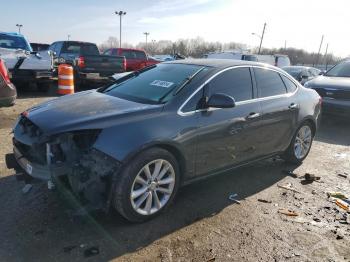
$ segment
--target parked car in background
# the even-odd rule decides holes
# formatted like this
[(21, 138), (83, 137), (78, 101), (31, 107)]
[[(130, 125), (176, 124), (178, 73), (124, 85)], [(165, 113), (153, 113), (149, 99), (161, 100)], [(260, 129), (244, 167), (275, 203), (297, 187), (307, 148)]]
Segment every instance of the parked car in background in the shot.
[(96, 44), (87, 42), (73, 41), (58, 41), (50, 44), (49, 50), (52, 50), (55, 54), (55, 61), (57, 61), (56, 66), (61, 63), (71, 64), (74, 69), (74, 80), (75, 88), (78, 89), (82, 85), (94, 83), (99, 83), (103, 84), (109, 82), (109, 78), (116, 73), (120, 73), (125, 71), (126, 65), (125, 57), (121, 56), (101, 55)]
[(265, 63), (278, 67), (282, 68), (283, 67), (289, 66), (291, 65), (289, 57), (286, 55), (274, 54), (276, 55), (257, 55), (257, 58), (259, 62)]
[(126, 60), (126, 71), (136, 71), (148, 66), (159, 63), (161, 61), (148, 57), (145, 51), (141, 49), (119, 48), (112, 48), (107, 50), (103, 53), (106, 55), (113, 56), (124, 56)]
[(37, 43), (30, 43), (31, 46), (33, 51), (43, 51), (48, 50), (50, 45), (49, 44)]
[(10, 106), (14, 104), (17, 94), (15, 86), (11, 83), (10, 76), (9, 72), (6, 66), (4, 60), (0, 59), (0, 107), (5, 106)]
[(292, 76), (303, 85), (308, 81), (320, 75), (321, 74), (321, 70), (317, 69), (317, 68), (301, 66), (288, 66), (286, 67), (282, 67), (283, 71), (284, 70)]
[(53, 60), (52, 52), (46, 51), (34, 52), (29, 43), (23, 35), (16, 33), (8, 33), (0, 32), (0, 57), (5, 61), (8, 68), (11, 73), (11, 81), (18, 87), (27, 87), (32, 83), (36, 84), (40, 91), (46, 91), (49, 89), (52, 82)]
[(322, 112), (328, 114), (333, 114), (343, 116), (349, 119), (350, 113), (350, 61), (348, 60), (339, 63), (329, 70), (323, 75), (315, 78), (313, 80), (309, 81), (304, 84), (305, 87), (310, 88), (316, 90), (323, 99), (322, 106)]
[(231, 51), (222, 51), (224, 52), (219, 52), (211, 53), (204, 55), (204, 58), (211, 59), (233, 59), (237, 60), (254, 61), (258, 61), (258, 59), (256, 55), (246, 53)]
[(138, 222), (153, 218), (166, 208), (173, 200), (180, 186), (233, 168), (276, 155), (282, 155), (288, 162), (301, 163), (309, 153), (316, 130), (321, 105), (320, 97), (314, 90), (306, 89), (281, 69), (254, 62), (212, 59), (188, 59), (157, 64), (126, 75), (109, 86), (62, 97), (34, 107), (21, 114), (15, 127), (13, 140), (14, 154), (6, 157), (8, 167), (12, 168), (10, 159), (15, 159), (28, 175), (45, 180), (67, 178), (72, 191), (87, 204), (108, 209), (110, 204), (129, 221)]

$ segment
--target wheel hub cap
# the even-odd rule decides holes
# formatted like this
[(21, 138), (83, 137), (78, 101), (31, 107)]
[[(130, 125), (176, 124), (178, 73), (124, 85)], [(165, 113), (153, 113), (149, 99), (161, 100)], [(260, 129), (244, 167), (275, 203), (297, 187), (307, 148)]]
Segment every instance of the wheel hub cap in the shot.
[(142, 215), (150, 215), (155, 213), (159, 211), (168, 201), (172, 195), (174, 189), (175, 183), (175, 172), (173, 166), (167, 160), (161, 159), (157, 159), (146, 164), (139, 172), (136, 176), (132, 185), (130, 195), (130, 199), (133, 209), (138, 213)]
[(295, 139), (294, 149), (294, 153), (296, 157), (296, 158), (301, 159), (305, 157), (309, 151), (310, 147), (311, 147), (312, 137), (312, 132), (309, 126), (304, 126), (300, 128)]

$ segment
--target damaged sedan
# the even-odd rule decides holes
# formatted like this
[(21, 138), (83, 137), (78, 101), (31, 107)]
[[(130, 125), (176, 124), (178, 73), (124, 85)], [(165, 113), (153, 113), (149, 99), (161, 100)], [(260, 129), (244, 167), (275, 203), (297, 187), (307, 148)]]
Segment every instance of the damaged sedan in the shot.
[(49, 181), (56, 181), (65, 178), (71, 190), (85, 205), (107, 209), (114, 208), (129, 221), (140, 222), (153, 218), (165, 209), (173, 200), (180, 186), (233, 168), (276, 155), (295, 163), (300, 163), (308, 156), (317, 126), (322, 101), (316, 91), (303, 87), (281, 69), (267, 65), (246, 61), (198, 59), (168, 62), (155, 65), (124, 75), (108, 86), (58, 98), (31, 108), (21, 114), (14, 128), (13, 146), (15, 152), (7, 157), (8, 168), (14, 168), (16, 163), (29, 176)]

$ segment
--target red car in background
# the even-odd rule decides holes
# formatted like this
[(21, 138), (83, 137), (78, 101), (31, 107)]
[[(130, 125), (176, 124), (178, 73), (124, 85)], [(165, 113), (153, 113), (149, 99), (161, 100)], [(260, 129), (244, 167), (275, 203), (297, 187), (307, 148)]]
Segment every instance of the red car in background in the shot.
[(118, 48), (112, 48), (107, 50), (102, 54), (106, 55), (115, 56), (124, 56), (126, 60), (126, 71), (136, 71), (148, 66), (159, 63), (161, 62), (151, 58), (149, 58), (144, 50), (140, 49)]

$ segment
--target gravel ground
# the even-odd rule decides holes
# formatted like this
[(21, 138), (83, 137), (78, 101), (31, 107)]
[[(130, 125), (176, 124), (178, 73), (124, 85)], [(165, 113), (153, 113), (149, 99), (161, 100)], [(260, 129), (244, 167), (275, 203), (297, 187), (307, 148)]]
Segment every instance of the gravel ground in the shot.
[[(0, 109), (0, 261), (257, 261), (350, 261), (350, 224), (346, 224), (346, 213), (327, 198), (327, 191), (339, 191), (350, 196), (350, 175), (345, 179), (337, 173), (350, 173), (350, 122), (325, 116), (309, 156), (301, 166), (289, 166), (280, 160), (267, 160), (193, 184), (181, 189), (175, 202), (166, 213), (149, 222), (141, 224), (129, 224), (116, 213), (109, 216), (98, 213), (79, 217), (73, 216), (74, 199), (55, 192), (48, 191), (46, 184), (36, 183), (28, 194), (22, 194), (23, 182), (16, 181), (13, 170), (5, 169), (4, 155), (12, 151), (10, 130), (17, 115), (29, 107), (51, 98), (50, 96), (41, 96), (37, 93), (26, 93), (18, 99), (14, 107)], [(302, 176), (307, 172), (322, 177), (319, 181), (308, 184), (304, 183)], [(298, 217), (290, 217), (277, 212), (281, 207), (297, 212)], [(228, 199), (229, 195), (237, 192), (240, 205)], [(296, 191), (281, 188), (277, 185), (287, 185)], [(98, 251), (88, 253), (90, 247), (96, 247)], [(283, 170), (293, 171), (295, 175), (287, 174)], [(260, 202), (259, 199), (267, 200), (268, 203)]]

